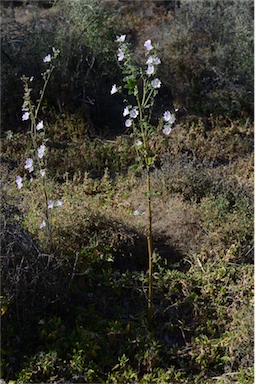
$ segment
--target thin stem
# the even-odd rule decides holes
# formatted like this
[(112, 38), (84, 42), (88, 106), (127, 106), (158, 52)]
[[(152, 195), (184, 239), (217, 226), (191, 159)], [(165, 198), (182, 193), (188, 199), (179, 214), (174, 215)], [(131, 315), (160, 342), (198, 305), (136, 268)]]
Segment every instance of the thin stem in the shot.
[(151, 97), (154, 91), (154, 89), (150, 89), (152, 90), (150, 91), (148, 96), (143, 105), (143, 107), (146, 107), (147, 103)]
[[(31, 102), (31, 98), (29, 101), (29, 106), (31, 118), (31, 127), (30, 132), (32, 143), (34, 153), (36, 154), (37, 148), (37, 139), (36, 122), (38, 114), (40, 110), (41, 105), (46, 89), (48, 83), (50, 79), (52, 73), (54, 69), (53, 65), (48, 71), (46, 76), (45, 77), (44, 84), (37, 105), (33, 113), (33, 106)], [(45, 205), (45, 214), (48, 236), (48, 240), (51, 253), (53, 251), (52, 233), (51, 228), (51, 220), (48, 205), (48, 198), (47, 187), (45, 178), (43, 178), (43, 184), (42, 182)], [(41, 171), (42, 167), (40, 159), (37, 159), (39, 167), (39, 171)], [(27, 81), (25, 84), (25, 91), (27, 87), (28, 89)]]
[(43, 189), (45, 201), (45, 214), (47, 226), (48, 236), (49, 244), (51, 253), (52, 251), (53, 253), (53, 247), (52, 236), (51, 225), (49, 212), (48, 203), (48, 196), (46, 182), (44, 178), (43, 180)]
[(152, 221), (151, 200), (151, 179), (150, 168), (147, 164), (147, 204), (148, 218), (147, 239), (148, 246), (149, 268), (149, 279), (148, 300), (148, 322), (149, 328), (151, 328), (152, 322), (152, 311), (153, 289), (153, 267), (152, 246)]
[(144, 104), (146, 93), (146, 83), (147, 83), (145, 79), (143, 79), (143, 94), (142, 101), (141, 105), (143, 106)]
[(39, 101), (35, 111), (34, 117), (36, 121), (38, 113), (39, 112), (44, 95), (48, 83), (52, 73), (55, 67), (53, 65), (49, 70), (48, 75), (45, 80), (41, 93)]

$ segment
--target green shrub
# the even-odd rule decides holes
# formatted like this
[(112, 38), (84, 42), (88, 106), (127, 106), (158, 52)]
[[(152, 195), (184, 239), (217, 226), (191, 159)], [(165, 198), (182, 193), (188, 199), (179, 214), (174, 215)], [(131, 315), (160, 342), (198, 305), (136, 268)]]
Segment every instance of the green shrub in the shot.
[(215, 0), (207, 1), (182, 0), (179, 8), (175, 10), (175, 15), (163, 37), (165, 66), (162, 79), (179, 101), (187, 108), (202, 114), (211, 113), (225, 113), (235, 115), (242, 113), (248, 113), (252, 115), (253, 105), (253, 1), (241, 2), (237, 0), (219, 1)]
[(184, 368), (189, 367), (200, 372), (200, 380), (204, 380), (210, 371), (218, 372), (235, 371), (252, 366), (252, 337), (248, 337), (252, 322), (252, 267), (244, 265), (235, 266), (227, 263), (218, 256), (206, 253), (196, 254), (189, 258), (190, 268), (185, 272), (167, 269), (160, 262), (155, 273), (155, 296), (158, 301), (158, 311), (154, 320), (164, 325), (159, 331), (163, 336), (172, 352), (172, 356), (178, 356), (177, 364)]
[(21, 75), (34, 76), (34, 92), (38, 95), (37, 82), (42, 71), (42, 59), (52, 46), (60, 50), (59, 64), (56, 69), (52, 83), (46, 95), (45, 106), (51, 105), (60, 113), (66, 110), (73, 111), (85, 105), (94, 111), (94, 119), (101, 115), (100, 122), (107, 120), (107, 114), (102, 116), (101, 105), (106, 105), (104, 98), (109, 92), (109, 86), (106, 79), (112, 72), (112, 66), (114, 59), (114, 48), (112, 44), (115, 34), (113, 29), (114, 21), (114, 9), (109, 10), (98, 0), (85, 3), (81, 1), (71, 2), (67, 1), (54, 2), (54, 6), (47, 11), (43, 11), (34, 4), (27, 8), (28, 16), (18, 22), (14, 12), (9, 8), (4, 9), (3, 18), (2, 48), (3, 88), (3, 114), (2, 118), (5, 123), (4, 130), (10, 127), (20, 130), (22, 90), (22, 85), (20, 79)]
[(253, 234), (253, 211), (251, 203), (247, 197), (235, 195), (229, 191), (215, 196), (209, 196), (202, 199), (200, 207), (202, 228), (207, 232), (207, 246), (212, 247), (216, 245), (228, 250), (228, 256), (225, 257), (241, 259), (246, 262), (251, 262), (252, 258), (251, 254)]

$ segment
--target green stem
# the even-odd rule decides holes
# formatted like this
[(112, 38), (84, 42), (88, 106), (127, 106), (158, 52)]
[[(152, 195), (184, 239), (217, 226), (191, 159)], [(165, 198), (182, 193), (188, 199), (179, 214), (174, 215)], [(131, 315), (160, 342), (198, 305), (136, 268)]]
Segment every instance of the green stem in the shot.
[(36, 121), (37, 117), (37, 116), (40, 109), (41, 105), (46, 89), (48, 83), (50, 79), (52, 73), (55, 67), (53, 65), (49, 70), (48, 75), (45, 80), (41, 93), (39, 101), (35, 111), (34, 117)]
[[(33, 109), (31, 101), (30, 100), (29, 106), (31, 117), (31, 128), (30, 133), (34, 152), (36, 155), (37, 147), (37, 138), (36, 123), (38, 114), (40, 110), (41, 105), (46, 89), (48, 83), (52, 73), (54, 69), (53, 65), (45, 78), (45, 80), (40, 96), (40, 98), (33, 114)], [(47, 187), (45, 178), (43, 178), (43, 191), (45, 203), (45, 213), (46, 221), (50, 251), (53, 252), (52, 232), (51, 229), (51, 220), (49, 212), (48, 204), (49, 200), (48, 198)], [(36, 159), (38, 160), (39, 170), (40, 172), (42, 169), (42, 167), (40, 159)], [(27, 83), (26, 86), (28, 87)]]
[(147, 103), (149, 100), (151, 96), (154, 91), (154, 89), (150, 89), (152, 90), (150, 91), (148, 96), (143, 105), (144, 109), (146, 107)]
[(46, 182), (44, 177), (43, 182), (43, 188), (45, 203), (45, 214), (47, 226), (48, 238), (50, 248), (50, 252), (53, 252), (53, 244), (52, 237), (51, 224), (49, 211), (48, 204), (48, 196)]
[(147, 80), (143, 79), (143, 94), (141, 106), (142, 105), (143, 107), (144, 103), (146, 94), (146, 81)]
[(147, 204), (148, 218), (147, 239), (148, 247), (149, 269), (149, 279), (148, 300), (148, 322), (149, 328), (151, 328), (152, 322), (152, 313), (153, 287), (153, 265), (152, 244), (152, 221), (151, 200), (151, 179), (150, 168), (147, 164)]

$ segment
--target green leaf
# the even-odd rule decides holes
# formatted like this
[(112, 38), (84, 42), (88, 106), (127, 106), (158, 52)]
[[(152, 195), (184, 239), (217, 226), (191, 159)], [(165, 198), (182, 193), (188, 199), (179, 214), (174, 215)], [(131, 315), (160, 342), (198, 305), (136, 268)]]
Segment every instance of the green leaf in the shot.
[(150, 166), (154, 163), (155, 159), (155, 155), (154, 157), (149, 157), (147, 158), (147, 162), (148, 166)]

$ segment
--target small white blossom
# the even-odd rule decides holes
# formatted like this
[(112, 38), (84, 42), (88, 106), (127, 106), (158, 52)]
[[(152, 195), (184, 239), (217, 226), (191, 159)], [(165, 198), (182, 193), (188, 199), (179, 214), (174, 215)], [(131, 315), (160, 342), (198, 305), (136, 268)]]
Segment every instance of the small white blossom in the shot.
[(161, 63), (161, 61), (158, 57), (150, 56), (149, 56), (146, 62), (146, 64), (149, 64), (147, 65), (152, 64), (157, 65)]
[(125, 122), (125, 126), (128, 127), (130, 127), (132, 124), (132, 120), (131, 119), (127, 119)]
[(30, 77), (29, 81), (32, 82), (34, 78), (34, 76)]
[(139, 138), (135, 143), (136, 146), (141, 146), (143, 143)]
[(31, 173), (34, 169), (33, 165), (33, 161), (32, 158), (27, 158), (29, 159), (26, 159), (24, 168), (27, 169), (28, 169), (29, 173)]
[(54, 201), (53, 200), (49, 200), (48, 205), (48, 209), (52, 209), (54, 205)]
[(126, 35), (120, 35), (122, 36), (117, 36), (116, 40), (114, 41), (119, 42), (124, 42), (126, 37)]
[(62, 204), (64, 203), (60, 200), (57, 200), (55, 203), (55, 205), (56, 207), (64, 205)]
[(40, 225), (40, 229), (44, 228), (46, 225), (46, 223), (44, 219)]
[(137, 108), (133, 108), (130, 112), (130, 117), (134, 119), (138, 116), (139, 112), (138, 112)]
[(122, 61), (124, 58), (124, 52), (119, 48), (117, 56), (118, 57), (118, 61)]
[(46, 147), (46, 146), (42, 144), (38, 149), (38, 156), (40, 159), (43, 158)]
[(175, 118), (174, 114), (171, 114), (170, 111), (166, 111), (163, 116), (164, 121), (170, 124), (173, 124), (175, 122)]
[(154, 67), (151, 63), (150, 65), (149, 63), (148, 68), (146, 72), (147, 75), (152, 75), (154, 72)]
[(138, 216), (140, 214), (139, 210), (135, 210), (133, 213), (134, 216)]
[(153, 56), (149, 56), (146, 62), (146, 64), (149, 64), (147, 65), (152, 64), (153, 64), (154, 58)]
[(161, 62), (161, 60), (157, 57), (154, 58), (154, 63), (155, 65), (159, 65)]
[(165, 135), (169, 135), (171, 133), (172, 129), (170, 125), (166, 124), (165, 126), (164, 124), (164, 127), (162, 131)]
[(129, 108), (127, 107), (125, 107), (123, 113), (124, 118), (125, 116), (129, 115), (130, 111), (129, 113)]
[(161, 87), (161, 81), (157, 78), (153, 80), (152, 79), (151, 84), (153, 87), (154, 88), (156, 89)]
[(21, 189), (23, 184), (22, 183), (22, 177), (18, 176), (17, 175), (16, 180), (17, 188), (20, 189)]
[(151, 40), (150, 39), (148, 40), (144, 43), (145, 48), (149, 51), (153, 49), (153, 47), (151, 43)]
[(44, 120), (40, 121), (36, 126), (36, 129), (39, 130), (43, 129), (44, 126), (43, 121)]
[(118, 90), (116, 85), (115, 83), (112, 87), (111, 92), (110, 91), (111, 95), (112, 95), (116, 93), (117, 91), (118, 93)]
[(46, 172), (46, 170), (45, 169), (41, 169), (40, 172), (41, 176), (44, 177)]
[(46, 63), (50, 62), (52, 58), (50, 54), (48, 54), (43, 60), (44, 63)]
[(25, 121), (29, 119), (29, 112), (25, 112), (22, 116), (22, 121)]

